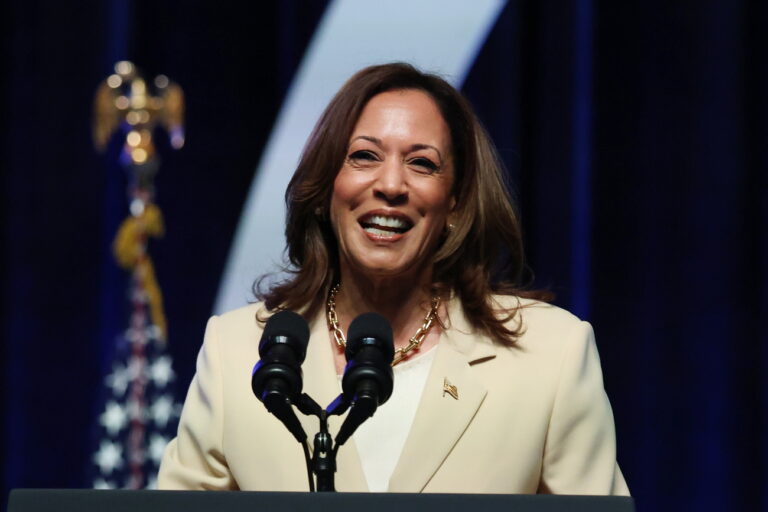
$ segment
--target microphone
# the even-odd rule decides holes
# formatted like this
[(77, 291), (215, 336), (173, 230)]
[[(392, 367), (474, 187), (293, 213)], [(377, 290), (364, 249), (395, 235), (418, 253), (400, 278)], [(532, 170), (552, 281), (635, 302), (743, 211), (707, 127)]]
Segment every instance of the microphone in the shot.
[(259, 345), (260, 360), (253, 369), (251, 385), (255, 396), (264, 404), (268, 411), (274, 415), (282, 422), (300, 443), (304, 443), (307, 437), (291, 405), (299, 399), (303, 384), (301, 365), (305, 358), (309, 335), (309, 329), (306, 321), (296, 313), (287, 310), (276, 313), (267, 320)]
[(392, 394), (393, 384), (393, 372), (391, 366), (394, 355), (393, 334), (389, 322), (382, 316), (376, 313), (365, 313), (354, 319), (349, 328), (345, 353), (348, 362), (342, 380), (342, 393), (344, 402), (351, 404), (350, 412), (341, 427), (335, 439), (337, 445), (342, 445), (362, 423), (374, 414), (378, 406), (386, 402)]

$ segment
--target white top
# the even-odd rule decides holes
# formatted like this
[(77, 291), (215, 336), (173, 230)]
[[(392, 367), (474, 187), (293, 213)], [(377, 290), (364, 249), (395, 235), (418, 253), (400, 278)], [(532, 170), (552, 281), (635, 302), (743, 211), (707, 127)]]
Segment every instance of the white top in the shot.
[(394, 377), (393, 392), (388, 401), (377, 409), (374, 415), (366, 421), (358, 428), (353, 436), (370, 492), (387, 492), (389, 485), (389, 481), (398, 461), (415, 416), (436, 351), (435, 347), (424, 354), (401, 363), (393, 367)]

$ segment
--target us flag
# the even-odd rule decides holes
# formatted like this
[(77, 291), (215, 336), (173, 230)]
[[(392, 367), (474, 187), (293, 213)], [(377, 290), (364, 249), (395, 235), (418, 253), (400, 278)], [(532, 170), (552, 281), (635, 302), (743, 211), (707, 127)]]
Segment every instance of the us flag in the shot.
[(93, 487), (99, 489), (150, 489), (156, 487), (156, 476), (165, 446), (175, 433), (182, 404), (175, 402), (174, 385), (175, 376), (170, 358), (165, 349), (163, 329), (151, 321), (148, 297), (139, 271), (133, 273), (131, 291), (132, 308), (128, 327), (118, 341), (111, 371), (105, 378), (104, 406), (97, 420), (98, 438), (92, 460)]

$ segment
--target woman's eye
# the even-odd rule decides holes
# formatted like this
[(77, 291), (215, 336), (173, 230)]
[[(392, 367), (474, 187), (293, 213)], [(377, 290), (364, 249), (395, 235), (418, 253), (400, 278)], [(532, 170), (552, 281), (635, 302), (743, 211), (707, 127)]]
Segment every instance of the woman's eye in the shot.
[(422, 167), (430, 171), (431, 172), (435, 172), (439, 170), (438, 165), (426, 158), (414, 158), (410, 163), (415, 166)]
[(365, 150), (360, 150), (354, 152), (350, 154), (348, 158), (351, 160), (373, 161), (376, 160), (376, 155), (369, 151)]

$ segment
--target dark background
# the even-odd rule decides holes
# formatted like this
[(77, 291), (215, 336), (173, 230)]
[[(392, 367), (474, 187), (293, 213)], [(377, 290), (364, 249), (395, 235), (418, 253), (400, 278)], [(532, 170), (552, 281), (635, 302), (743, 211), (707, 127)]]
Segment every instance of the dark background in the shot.
[[(768, 424), (768, 338), (760, 321), (768, 318), (768, 144), (766, 3), (761, 1), (681, 2), (509, 1), (462, 87), (495, 140), (506, 163), (524, 223), (528, 256), (538, 284), (558, 293), (557, 303), (595, 324), (607, 388), (616, 418), (620, 464), (640, 510), (768, 510)], [(164, 297), (181, 397), (188, 384), (245, 195), (282, 100), (326, 4), (319, 1), (250, 2), (166, 1), (44, 2), (12, 0), (0, 7), (1, 50), (0, 109), (2, 185), (2, 325), (2, 421), (0, 425), (3, 501), (10, 487), (84, 487), (101, 382), (120, 315), (124, 277), (111, 261), (108, 250), (118, 224), (127, 213), (124, 175), (113, 163), (116, 146), (106, 156), (95, 153), (90, 138), (92, 97), (116, 60), (129, 57), (150, 76), (164, 72), (184, 87), (187, 103), (187, 146), (176, 154), (160, 143), (163, 164), (157, 179), (158, 202), (165, 215), (167, 235), (151, 247)]]

